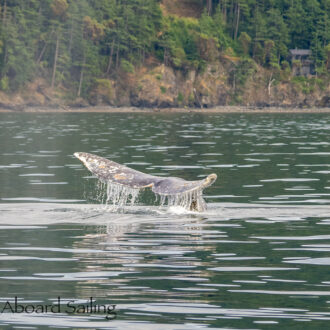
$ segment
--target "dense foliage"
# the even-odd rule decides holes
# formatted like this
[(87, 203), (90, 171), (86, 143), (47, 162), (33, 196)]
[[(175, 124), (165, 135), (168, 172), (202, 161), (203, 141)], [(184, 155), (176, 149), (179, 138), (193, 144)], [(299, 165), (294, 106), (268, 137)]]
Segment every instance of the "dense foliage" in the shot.
[(189, 0), (200, 5), (201, 11), (196, 18), (162, 14), (160, 0), (0, 0), (0, 90), (13, 92), (38, 77), (45, 79), (52, 88), (63, 86), (68, 87), (77, 96), (88, 94), (95, 84), (102, 83), (110, 77), (116, 78), (121, 74), (134, 72), (137, 66), (143, 65), (148, 57), (152, 57), (179, 70), (190, 68), (202, 69), (208, 61), (212, 61), (218, 58), (219, 54), (246, 59), (245, 63), (253, 61), (267, 68), (287, 69), (288, 50), (292, 48), (308, 48), (312, 50), (319, 75), (329, 71), (330, 51), (329, 0)]

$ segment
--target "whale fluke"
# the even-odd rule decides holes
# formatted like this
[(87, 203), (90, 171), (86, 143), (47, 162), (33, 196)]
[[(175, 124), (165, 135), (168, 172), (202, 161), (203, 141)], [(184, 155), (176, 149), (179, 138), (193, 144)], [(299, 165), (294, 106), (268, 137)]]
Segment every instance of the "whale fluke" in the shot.
[(88, 170), (92, 172), (98, 179), (104, 183), (120, 185), (134, 189), (139, 189), (150, 188), (155, 194), (160, 195), (162, 199), (167, 198), (170, 205), (180, 205), (192, 211), (204, 211), (206, 208), (206, 204), (202, 197), (202, 190), (213, 184), (217, 178), (217, 174), (211, 174), (202, 180), (194, 181), (187, 181), (183, 179), (174, 177), (160, 177), (147, 174), (141, 172), (96, 155), (82, 152), (75, 152), (74, 156), (81, 160)]

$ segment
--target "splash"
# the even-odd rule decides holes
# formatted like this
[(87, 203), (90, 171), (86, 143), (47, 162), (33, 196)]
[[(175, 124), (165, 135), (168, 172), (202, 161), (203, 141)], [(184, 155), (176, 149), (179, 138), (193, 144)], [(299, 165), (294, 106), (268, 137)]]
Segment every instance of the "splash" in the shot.
[(141, 189), (136, 189), (122, 185), (112, 183), (108, 183), (107, 186), (107, 198), (106, 203), (115, 205), (118, 207), (122, 207), (129, 203), (133, 206), (135, 203), (138, 197), (140, 190)]
[(201, 212), (206, 210), (206, 204), (202, 196), (202, 189), (197, 189), (183, 193), (166, 195), (164, 194), (158, 194), (158, 195), (160, 199), (160, 205), (162, 206), (167, 205), (170, 207), (180, 207), (186, 209), (184, 210), (192, 211), (196, 211)]
[(103, 204), (111, 211), (117, 211), (125, 206), (129, 204), (133, 206), (136, 202), (140, 193), (140, 189), (136, 189), (132, 188), (122, 185), (110, 182), (105, 183), (100, 181), (99, 180), (97, 190), (97, 199)]
[[(108, 211), (117, 211), (124, 208), (127, 205), (135, 206), (142, 189), (136, 189), (123, 185), (111, 182), (106, 182), (98, 181), (96, 195), (96, 199), (104, 205)], [(206, 204), (202, 196), (202, 189), (195, 189), (187, 192), (175, 194), (156, 194), (156, 203), (159, 203), (160, 207), (179, 207), (187, 211), (195, 211), (202, 212), (206, 210)]]

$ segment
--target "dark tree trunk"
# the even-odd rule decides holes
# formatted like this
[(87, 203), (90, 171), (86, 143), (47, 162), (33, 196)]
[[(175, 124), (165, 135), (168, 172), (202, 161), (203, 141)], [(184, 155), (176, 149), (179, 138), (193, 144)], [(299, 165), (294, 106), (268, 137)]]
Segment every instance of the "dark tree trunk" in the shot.
[(106, 72), (107, 76), (109, 74), (112, 66), (113, 56), (115, 43), (115, 39), (113, 39), (110, 52), (108, 64)]
[(236, 41), (238, 34), (239, 23), (240, 17), (240, 8), (239, 3), (237, 3), (237, 7), (236, 20), (236, 26), (235, 31), (234, 38)]
[(117, 44), (116, 59), (116, 71), (118, 69), (119, 65), (119, 41)]
[(77, 96), (80, 97), (81, 93), (82, 86), (83, 82), (84, 74), (84, 69), (86, 61), (86, 56), (84, 51), (83, 64), (81, 70), (80, 76), (79, 85)]
[(56, 72), (57, 66), (58, 55), (59, 45), (59, 32), (57, 33), (56, 46), (54, 58), (53, 72), (52, 76), (51, 87), (53, 90), (55, 83)]
[(209, 16), (212, 14), (212, 0), (207, 0), (207, 12)]

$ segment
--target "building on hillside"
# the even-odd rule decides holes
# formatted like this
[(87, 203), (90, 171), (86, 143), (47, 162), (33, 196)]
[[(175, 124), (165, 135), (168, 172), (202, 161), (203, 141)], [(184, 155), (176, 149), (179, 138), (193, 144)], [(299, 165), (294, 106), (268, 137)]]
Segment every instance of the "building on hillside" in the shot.
[(312, 51), (308, 49), (291, 49), (290, 52), (290, 60), (291, 62), (293, 75), (298, 76), (303, 76), (314, 75), (315, 73), (314, 61), (311, 57), (312, 53)]

